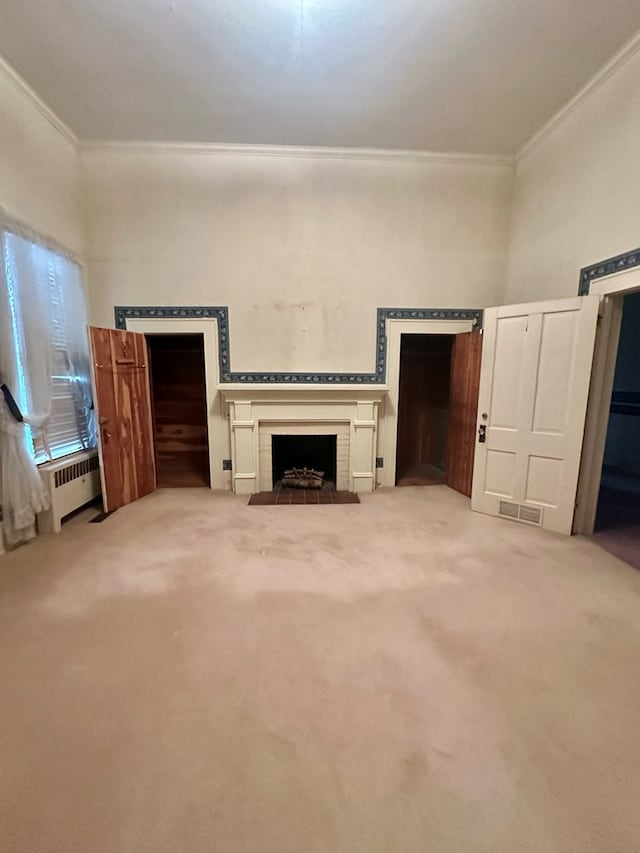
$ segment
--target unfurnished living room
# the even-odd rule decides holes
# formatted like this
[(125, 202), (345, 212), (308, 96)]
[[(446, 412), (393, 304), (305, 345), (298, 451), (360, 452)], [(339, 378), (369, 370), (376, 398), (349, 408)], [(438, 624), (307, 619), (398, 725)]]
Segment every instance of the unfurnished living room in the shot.
[(640, 3), (630, 0), (0, 0), (0, 850), (24, 853), (638, 853), (640, 837)]

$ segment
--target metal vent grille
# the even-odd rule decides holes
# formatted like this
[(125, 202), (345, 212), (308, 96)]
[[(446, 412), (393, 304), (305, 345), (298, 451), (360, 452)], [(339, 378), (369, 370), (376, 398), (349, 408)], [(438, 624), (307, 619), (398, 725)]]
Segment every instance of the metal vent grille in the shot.
[(529, 506), (506, 501), (499, 501), (499, 515), (509, 518), (540, 526), (542, 522), (543, 515), (542, 508)]
[(519, 505), (515, 503), (511, 503), (506, 501), (500, 501), (499, 508), (499, 513), (500, 515), (516, 519), (518, 519)]
[(542, 521), (542, 508), (521, 505), (519, 513), (519, 519), (526, 522), (538, 525), (540, 525)]
[(98, 469), (99, 465), (98, 455), (95, 455), (87, 459), (82, 460), (55, 471), (54, 478), (55, 488), (58, 488), (93, 471)]

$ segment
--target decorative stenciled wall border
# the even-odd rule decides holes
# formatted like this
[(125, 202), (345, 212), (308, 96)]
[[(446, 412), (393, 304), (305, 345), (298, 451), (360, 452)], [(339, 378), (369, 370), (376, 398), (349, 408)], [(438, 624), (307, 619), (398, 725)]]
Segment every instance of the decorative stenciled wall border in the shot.
[(640, 248), (609, 258), (600, 262), (583, 268), (580, 273), (579, 288), (579, 296), (588, 295), (590, 290), (591, 282), (597, 279), (638, 266), (640, 266)]
[(128, 319), (216, 319), (218, 324), (219, 368), (221, 383), (312, 384), (384, 384), (386, 380), (387, 347), (386, 320), (415, 320), (472, 321), (476, 327), (482, 328), (483, 309), (419, 309), (377, 308), (376, 368), (374, 373), (244, 372), (232, 372), (230, 365), (229, 312), (227, 306), (183, 306), (179, 307), (165, 306), (115, 306), (115, 323), (117, 329), (126, 329)]

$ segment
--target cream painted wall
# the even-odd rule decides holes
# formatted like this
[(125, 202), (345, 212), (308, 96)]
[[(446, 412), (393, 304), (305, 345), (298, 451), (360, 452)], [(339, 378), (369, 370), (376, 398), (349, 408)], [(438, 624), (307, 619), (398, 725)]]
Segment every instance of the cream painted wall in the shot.
[(514, 202), (505, 303), (577, 294), (580, 268), (640, 246), (640, 51), (633, 55), (559, 123), (549, 135), (531, 148), (518, 165)]
[(24, 221), (36, 231), (53, 238), (78, 255), (84, 251), (84, 222), (79, 155), (73, 139), (62, 131), (55, 119), (14, 73), (0, 59), (0, 206)]
[[(73, 139), (39, 99), (0, 57), (0, 207), (38, 232), (55, 240), (79, 256), (84, 253), (84, 213), (82, 199), (80, 162), (76, 144)], [(3, 551), (2, 535), (0, 530), (0, 555)]]
[(93, 322), (113, 326), (113, 305), (229, 305), (232, 370), (313, 371), (373, 371), (375, 360), (376, 307), (479, 307), (497, 303), (503, 291), (513, 168), (509, 165), (444, 158), (385, 156), (341, 156), (232, 152), (206, 148), (155, 146), (101, 146), (82, 150), (86, 197), (89, 275)]

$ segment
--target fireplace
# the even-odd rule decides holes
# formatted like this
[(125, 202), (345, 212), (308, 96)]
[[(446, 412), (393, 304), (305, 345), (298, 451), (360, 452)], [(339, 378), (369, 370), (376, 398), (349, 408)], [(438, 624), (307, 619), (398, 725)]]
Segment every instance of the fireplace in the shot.
[(335, 488), (337, 472), (337, 434), (301, 434), (297, 435), (275, 434), (271, 436), (272, 448), (272, 484), (275, 489), (282, 480), (285, 470), (297, 468), (301, 469), (306, 468), (324, 472), (325, 482), (329, 488)]
[[(249, 387), (245, 385), (221, 390), (223, 398), (228, 407), (231, 445), (232, 479), (233, 490), (241, 495), (272, 491), (284, 468), (310, 467), (322, 470), (334, 481), (337, 492), (371, 492), (375, 484), (376, 442), (378, 419), (378, 407), (385, 395), (384, 389), (335, 387)], [(289, 457), (280, 458), (281, 446), (285, 447)], [(308, 444), (286, 439), (311, 439)]]

